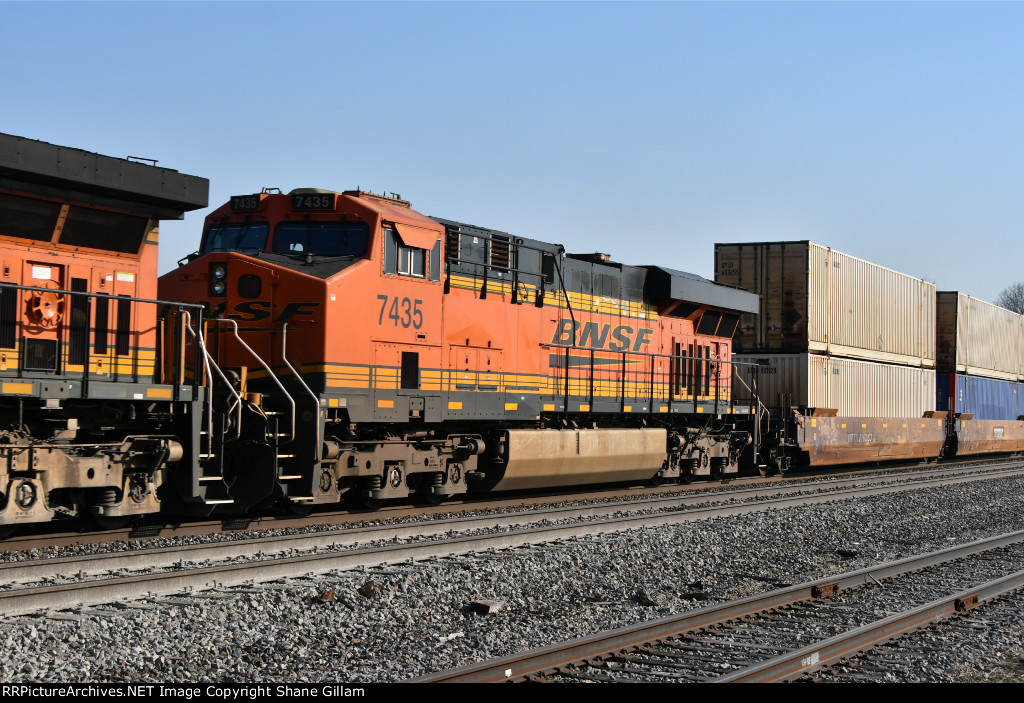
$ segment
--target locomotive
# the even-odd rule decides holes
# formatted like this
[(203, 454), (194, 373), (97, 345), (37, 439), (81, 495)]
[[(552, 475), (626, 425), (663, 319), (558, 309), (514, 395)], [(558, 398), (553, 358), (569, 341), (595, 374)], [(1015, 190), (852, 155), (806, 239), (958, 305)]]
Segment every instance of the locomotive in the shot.
[(157, 247), (159, 222), (207, 205), (208, 180), (132, 160), (113, 158), (0, 133), (0, 485), (0, 527), (86, 515), (107, 526), (161, 509), (160, 494), (176, 469), (193, 461), (194, 409), (202, 389), (183, 381), (184, 364), (178, 359), (180, 383), (158, 369)]
[(204, 476), (221, 476), (233, 509), (282, 501), (296, 509), (352, 497), (368, 507), (413, 493), (429, 503), (472, 490), (501, 490), (641, 479), (654, 480), (735, 474), (752, 455), (751, 408), (732, 403), (731, 339), (741, 313), (756, 311), (756, 295), (660, 266), (628, 267), (600, 254), (566, 254), (562, 247), (456, 221), (423, 216), (398, 196), (348, 191), (266, 189), (234, 198), (207, 217), (200, 249), (159, 281), (160, 298), (203, 303), (206, 327), (195, 336), (203, 363), (188, 369), (214, 400), (214, 429), (200, 453), (211, 458)]

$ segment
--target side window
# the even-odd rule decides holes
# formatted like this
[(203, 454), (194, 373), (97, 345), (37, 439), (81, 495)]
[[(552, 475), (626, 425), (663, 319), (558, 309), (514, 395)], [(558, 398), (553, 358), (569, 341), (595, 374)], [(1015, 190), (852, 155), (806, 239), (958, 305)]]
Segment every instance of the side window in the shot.
[(554, 255), (545, 252), (542, 256), (542, 273), (545, 283), (552, 284), (555, 282), (555, 264)]
[(435, 244), (430, 253), (429, 262), (429, 278), (431, 281), (440, 282), (441, 246), (440, 240)]
[(397, 245), (394, 230), (385, 227), (384, 232), (384, 272), (388, 274), (396, 274), (397, 270)]
[(384, 269), (385, 273), (402, 275), (421, 278), (425, 277), (426, 263), (426, 249), (406, 246), (392, 228), (384, 228)]

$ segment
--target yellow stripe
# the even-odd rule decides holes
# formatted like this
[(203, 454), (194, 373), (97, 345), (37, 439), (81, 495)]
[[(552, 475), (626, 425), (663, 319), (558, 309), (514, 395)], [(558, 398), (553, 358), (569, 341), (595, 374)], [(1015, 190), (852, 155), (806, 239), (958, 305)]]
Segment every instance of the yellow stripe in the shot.
[(546, 411), (553, 411), (556, 409), (555, 408), (554, 404), (543, 404), (543, 410)]
[(450, 401), (448, 404), (448, 409), (453, 410), (462, 410), (463, 406), (462, 402), (454, 401)]
[(518, 408), (518, 404), (516, 403), (505, 403), (505, 410), (508, 411), (516, 411)]
[(148, 388), (146, 392), (147, 399), (148, 398), (172, 399), (172, 389), (168, 388)]
[(3, 383), (2, 386), (3, 393), (8, 394), (31, 394), (33, 391), (33, 384), (29, 383)]
[(394, 401), (390, 400), (377, 400), (377, 407), (382, 408), (394, 408)]

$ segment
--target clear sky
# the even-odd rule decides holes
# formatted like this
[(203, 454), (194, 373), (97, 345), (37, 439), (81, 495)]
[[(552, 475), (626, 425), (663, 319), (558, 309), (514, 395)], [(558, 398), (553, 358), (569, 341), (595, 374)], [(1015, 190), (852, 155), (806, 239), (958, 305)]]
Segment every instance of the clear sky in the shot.
[[(356, 188), (399, 193), (421, 212), (563, 244), (569, 252), (602, 251), (627, 264), (657, 263), (713, 278), (714, 242), (807, 239), (989, 301), (1011, 282), (1024, 281), (1024, 196), (1024, 3), (554, 3), (0, 2), (0, 131), (115, 156), (140, 156), (211, 181), (211, 206), (264, 187)], [(161, 273), (198, 246), (204, 210), (161, 227)]]

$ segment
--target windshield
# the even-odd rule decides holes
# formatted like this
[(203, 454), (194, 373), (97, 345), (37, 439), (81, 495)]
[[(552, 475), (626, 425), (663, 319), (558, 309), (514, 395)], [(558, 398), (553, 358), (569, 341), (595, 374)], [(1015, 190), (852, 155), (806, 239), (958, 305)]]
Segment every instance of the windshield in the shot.
[(264, 222), (244, 223), (224, 225), (212, 225), (207, 231), (203, 253), (219, 251), (264, 250), (269, 230), (269, 224)]
[(297, 253), (330, 256), (361, 256), (366, 253), (368, 244), (368, 224), (361, 222), (326, 222), (307, 221), (303, 222), (282, 222), (276, 226), (273, 243), (273, 252), (291, 254)]

